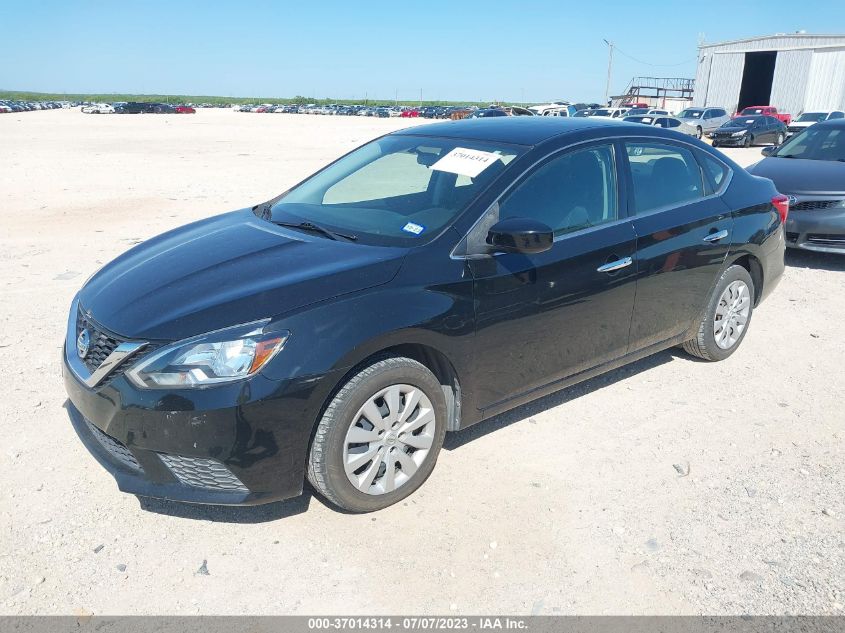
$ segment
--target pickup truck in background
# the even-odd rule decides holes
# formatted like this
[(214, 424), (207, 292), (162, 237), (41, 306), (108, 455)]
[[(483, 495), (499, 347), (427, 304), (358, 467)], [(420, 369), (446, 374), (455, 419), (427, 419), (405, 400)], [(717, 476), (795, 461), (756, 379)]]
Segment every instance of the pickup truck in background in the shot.
[(748, 106), (741, 111), (734, 115), (733, 119), (740, 116), (768, 116), (776, 118), (783, 122), (785, 125), (789, 125), (792, 119), (791, 114), (781, 113), (778, 112), (776, 107), (772, 106)]

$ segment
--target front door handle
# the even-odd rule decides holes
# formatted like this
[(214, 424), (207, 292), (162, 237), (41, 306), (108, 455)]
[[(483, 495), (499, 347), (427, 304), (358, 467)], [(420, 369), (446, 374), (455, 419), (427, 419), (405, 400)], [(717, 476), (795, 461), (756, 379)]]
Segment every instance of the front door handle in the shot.
[(708, 242), (717, 242), (729, 236), (727, 230), (722, 230), (717, 232), (709, 234), (709, 235), (703, 238), (703, 241)]
[(631, 257), (626, 257), (615, 261), (609, 262), (597, 268), (597, 272), (601, 272), (603, 273), (616, 271), (631, 265), (633, 261)]

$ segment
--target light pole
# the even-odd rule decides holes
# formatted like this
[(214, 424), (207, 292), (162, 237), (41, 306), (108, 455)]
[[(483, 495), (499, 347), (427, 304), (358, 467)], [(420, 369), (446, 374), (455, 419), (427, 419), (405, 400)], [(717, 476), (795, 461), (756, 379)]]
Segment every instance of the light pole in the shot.
[(613, 52), (614, 44), (608, 40), (604, 39), (604, 43), (608, 45), (609, 49), (609, 54), (608, 69), (606, 86), (605, 97), (605, 105), (609, 105), (610, 89), (611, 78), (613, 57)]

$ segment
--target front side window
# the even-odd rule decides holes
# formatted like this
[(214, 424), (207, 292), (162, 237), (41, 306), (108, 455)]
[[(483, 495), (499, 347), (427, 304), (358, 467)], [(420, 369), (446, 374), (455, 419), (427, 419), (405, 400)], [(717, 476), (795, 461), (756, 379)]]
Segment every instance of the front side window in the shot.
[(613, 145), (603, 145), (576, 151), (551, 159), (531, 173), (500, 201), (499, 220), (516, 217), (532, 218), (546, 224), (558, 235), (580, 230), (615, 220), (618, 216), (617, 192), (614, 163)]
[(526, 150), (522, 147), (460, 139), (397, 135), (383, 137), (356, 150), (289, 191), (260, 215), (273, 222), (295, 223), (309, 222), (336, 232), (354, 235), (364, 243), (383, 245), (415, 245), (425, 241), (454, 220), (514, 159)]
[(671, 145), (654, 143), (636, 143), (628, 142), (626, 148), (632, 177), (635, 207), (635, 213), (640, 214), (670, 206), (678, 206), (692, 202), (704, 196), (701, 172), (695, 159), (689, 150)]

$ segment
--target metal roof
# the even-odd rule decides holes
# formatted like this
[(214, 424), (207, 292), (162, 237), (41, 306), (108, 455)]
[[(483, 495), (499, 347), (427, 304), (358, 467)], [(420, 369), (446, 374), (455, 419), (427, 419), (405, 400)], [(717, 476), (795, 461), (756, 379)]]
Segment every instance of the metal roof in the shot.
[(760, 43), (771, 41), (773, 45), (771, 48), (785, 47), (790, 48), (813, 48), (821, 46), (845, 46), (845, 34), (823, 34), (819, 35), (806, 33), (775, 33), (777, 34), (712, 43), (700, 44), (698, 49), (725, 48), (737, 49), (744, 44), (751, 44), (750, 48), (761, 50)]

